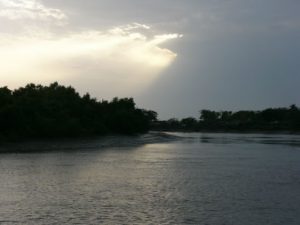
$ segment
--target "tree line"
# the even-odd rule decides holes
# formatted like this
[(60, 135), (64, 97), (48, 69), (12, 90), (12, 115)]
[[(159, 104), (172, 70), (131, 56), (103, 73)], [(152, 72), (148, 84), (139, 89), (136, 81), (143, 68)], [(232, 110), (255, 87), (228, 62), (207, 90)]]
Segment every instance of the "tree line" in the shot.
[(132, 134), (146, 132), (149, 130), (151, 122), (156, 120), (157, 116), (156, 112), (150, 110), (140, 109), (135, 106), (135, 101), (131, 98), (115, 98), (111, 101), (99, 101), (91, 97), (88, 93), (82, 96), (71, 86), (67, 87), (60, 85), (56, 82), (46, 86), (30, 84), (12, 91), (6, 87), (0, 88), (0, 139), (16, 139), (46, 137), (62, 137), (90, 135), (99, 135), (116, 133), (121, 134)]
[(229, 111), (214, 111), (205, 109), (200, 111), (200, 115), (198, 119), (190, 117), (179, 120), (174, 118), (164, 121), (158, 121), (153, 125), (153, 129), (158, 130), (166, 130), (189, 131), (262, 131), (293, 131), (297, 132), (300, 131), (300, 109), (296, 105), (292, 105), (287, 108), (269, 108), (259, 111), (239, 111), (235, 112)]
[(103, 100), (99, 101), (91, 97), (88, 93), (82, 96), (71, 86), (65, 87), (56, 82), (46, 86), (31, 84), (12, 90), (5, 87), (0, 88), (0, 140), (15, 140), (27, 138), (52, 137), (65, 137), (84, 136), (112, 134), (134, 134), (146, 132), (150, 130), (179, 131), (296, 131), (300, 131), (300, 110), (295, 104), (287, 108), (270, 108), (259, 111), (223, 111), (201, 110), (199, 118), (188, 117), (180, 120), (175, 118), (163, 121), (157, 120), (157, 113), (151, 110), (137, 108), (133, 98), (115, 98), (110, 101)]

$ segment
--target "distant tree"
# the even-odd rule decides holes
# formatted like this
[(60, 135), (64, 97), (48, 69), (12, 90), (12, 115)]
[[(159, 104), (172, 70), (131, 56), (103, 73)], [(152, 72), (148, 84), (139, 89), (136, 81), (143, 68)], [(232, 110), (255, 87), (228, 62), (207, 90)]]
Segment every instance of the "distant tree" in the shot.
[(2, 105), (10, 103), (12, 99), (12, 94), (11, 89), (10, 91), (7, 87), (4, 87), (0, 88), (0, 104)]
[(193, 130), (197, 128), (198, 122), (195, 118), (191, 117), (186, 117), (188, 118), (183, 118), (180, 123), (181, 123), (181, 127), (185, 129)]
[(283, 108), (274, 109), (270, 108), (264, 110), (259, 113), (262, 120), (268, 122), (279, 122), (284, 120), (286, 116), (287, 112), (287, 109)]
[(158, 116), (157, 112), (150, 110), (142, 110), (142, 112), (150, 122), (156, 122), (157, 120), (157, 116)]
[(288, 115), (288, 120), (291, 127), (292, 125), (293, 129), (295, 129), (300, 130), (300, 109), (295, 105), (291, 105), (289, 108), (287, 115)]
[(220, 113), (218, 112), (207, 110), (201, 110), (200, 120), (206, 122), (212, 122), (217, 121), (220, 117)]
[(181, 128), (181, 126), (180, 121), (176, 118), (172, 118), (168, 120), (167, 119), (166, 123), (170, 130), (171, 129), (177, 130)]
[(221, 121), (222, 121), (226, 122), (231, 120), (232, 114), (232, 112), (230, 111), (224, 111), (220, 112), (220, 117)]
[(238, 111), (234, 113), (233, 113), (231, 117), (233, 121), (234, 120), (240, 122), (250, 122), (254, 120), (255, 118), (256, 113), (253, 111)]

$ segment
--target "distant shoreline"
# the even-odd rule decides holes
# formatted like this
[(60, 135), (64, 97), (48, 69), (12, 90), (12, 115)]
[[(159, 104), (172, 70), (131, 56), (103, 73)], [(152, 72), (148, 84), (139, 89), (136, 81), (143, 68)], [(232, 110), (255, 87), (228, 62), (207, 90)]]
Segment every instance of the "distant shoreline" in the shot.
[(158, 130), (152, 129), (147, 132), (143, 133), (135, 134), (114, 134), (114, 133), (98, 135), (87, 135), (55, 137), (27, 137), (7, 139), (0, 139), (0, 152), (4, 152), (1, 150), (1, 146), (6, 145), (10, 145), (26, 143), (35, 142), (44, 142), (49, 144), (59, 142), (69, 142), (79, 140), (93, 141), (98, 140), (124, 140), (125, 138), (133, 140), (145, 136), (152, 136), (169, 137), (173, 135), (167, 133), (193, 133), (202, 134), (200, 133), (207, 134), (247, 134), (282, 135), (300, 135), (300, 131), (278, 130), (271, 130), (273, 131), (265, 130), (220, 130), (222, 129), (216, 130), (208, 130), (210, 129), (196, 130), (170, 129)]
[(93, 136), (71, 137), (44, 138), (30, 138), (24, 139), (17, 141), (8, 141), (0, 142), (0, 153), (15, 153), (40, 152), (63, 151), (71, 151), (85, 149), (96, 150), (108, 148), (120, 148), (145, 145), (145, 144), (162, 143), (173, 141), (181, 138), (175, 135), (169, 134), (165, 132), (150, 131), (150, 132), (142, 134), (130, 135), (119, 134), (111, 135), (105, 135), (99, 136), (95, 135)]
[(188, 117), (181, 119), (172, 118), (168, 120), (159, 120), (157, 112), (137, 107), (133, 98), (114, 98), (110, 101), (100, 100), (91, 97), (88, 93), (82, 96), (71, 86), (63, 86), (55, 82), (47, 86), (29, 84), (14, 90), (11, 90), (6, 87), (0, 88), (0, 142), (18, 142), (24, 140), (39, 139), (41, 140), (46, 139), (50, 140), (60, 138), (104, 137), (110, 135), (134, 135), (147, 133), (149, 130), (167, 132), (194, 132), (227, 133), (257, 133), (300, 134), (300, 109), (295, 104), (287, 108), (269, 108), (259, 111), (248, 110), (234, 111), (214, 111), (205, 109), (200, 111), (199, 118)]
[(2, 146), (9, 146), (20, 145), (30, 143), (35, 143), (48, 144), (50, 145), (54, 143), (69, 143), (74, 142), (75, 145), (77, 141), (94, 142), (99, 142), (99, 146), (104, 147), (110, 146), (112, 142), (117, 144), (114, 146), (125, 146), (127, 145), (126, 141), (133, 141), (128, 144), (136, 143), (141, 144), (156, 143), (156, 142), (173, 140), (178, 137), (171, 133), (180, 133), (209, 134), (244, 134), (283, 135), (299, 135), (300, 137), (300, 132), (284, 131), (267, 131), (259, 130), (261, 131), (247, 130), (242, 131), (232, 130), (203, 130), (199, 131), (185, 130), (151, 130), (147, 132), (142, 134), (115, 134), (93, 135), (87, 136), (87, 135), (72, 137), (36, 137), (7, 140), (4, 139), (0, 140), (0, 153), (3, 152)]
[(205, 134), (209, 135), (220, 134), (245, 135), (250, 134), (254, 141), (256, 139), (255, 134), (260, 135), (300, 135), (300, 133), (278, 132), (240, 132), (226, 131), (228, 132), (220, 131), (191, 131), (149, 131), (148, 133), (136, 135), (115, 135), (93, 136), (78, 137), (76, 138), (72, 137), (64, 138), (60, 137), (56, 138), (30, 138), (12, 142), (11, 141), (5, 142), (0, 142), (0, 154), (46, 153), (57, 152), (87, 151), (105, 151), (105, 149), (116, 149), (120, 150), (134, 147), (138, 147), (149, 144), (155, 144), (166, 143), (183, 140), (188, 137), (183, 134), (194, 134), (193, 137), (197, 136), (198, 134), (201, 139), (201, 134), (205, 135)]
[(265, 130), (220, 130), (211, 130), (207, 129), (203, 130), (178, 130), (174, 129), (176, 130), (152, 130), (150, 131), (159, 132), (171, 132), (190, 133), (223, 133), (242, 134), (279, 134), (296, 135), (300, 135), (300, 131), (281, 130), (271, 130), (273, 131)]

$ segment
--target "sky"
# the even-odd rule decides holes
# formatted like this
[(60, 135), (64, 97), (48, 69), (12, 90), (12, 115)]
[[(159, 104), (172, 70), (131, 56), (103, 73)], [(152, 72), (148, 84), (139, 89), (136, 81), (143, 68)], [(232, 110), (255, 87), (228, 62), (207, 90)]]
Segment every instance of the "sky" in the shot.
[(222, 110), (258, 110), (270, 107), (287, 107), (292, 104), (300, 104), (300, 0), (294, 0), (168, 0), (121, 0), (0, 0), (0, 86), (7, 86), (12, 89), (31, 83), (48, 84), (55, 81), (65, 85), (72, 85), (82, 94), (88, 92), (99, 99), (110, 99), (114, 97), (133, 97), (139, 107), (156, 110), (162, 120), (173, 117), (181, 118), (191, 116), (197, 117), (201, 109)]

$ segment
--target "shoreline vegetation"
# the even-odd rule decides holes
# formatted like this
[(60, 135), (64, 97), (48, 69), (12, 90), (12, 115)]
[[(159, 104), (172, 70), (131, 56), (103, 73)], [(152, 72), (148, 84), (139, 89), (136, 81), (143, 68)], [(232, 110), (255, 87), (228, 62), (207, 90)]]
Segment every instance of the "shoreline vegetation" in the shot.
[(199, 119), (190, 117), (179, 120), (175, 118), (163, 121), (156, 121), (151, 128), (158, 131), (168, 131), (191, 132), (219, 132), (242, 133), (271, 133), (300, 134), (300, 109), (296, 105), (292, 105), (288, 108), (269, 108), (259, 111), (254, 111), (246, 110), (233, 112), (231, 111), (221, 111), (201, 110), (200, 113)]
[(120, 134), (129, 135), (149, 132), (151, 122), (156, 121), (157, 114), (153, 111), (136, 108), (133, 98), (115, 98), (110, 101), (103, 100), (99, 101), (95, 98), (91, 98), (88, 93), (82, 96), (71, 86), (65, 87), (56, 82), (46, 86), (30, 84), (12, 91), (6, 87), (0, 88), (0, 140), (18, 141), (26, 139), (47, 138), (58, 138), (88, 136), (99, 136), (115, 134)]
[(199, 118), (188, 117), (180, 120), (175, 118), (163, 121), (157, 119), (157, 114), (155, 111), (137, 108), (133, 98), (115, 98), (110, 101), (103, 100), (99, 101), (91, 97), (88, 93), (82, 96), (71, 86), (66, 87), (55, 82), (47, 86), (29, 84), (14, 90), (11, 90), (6, 87), (0, 88), (0, 141), (16, 141), (32, 139), (100, 136), (117, 134), (126, 135), (130, 135), (146, 133), (150, 130), (157, 131), (203, 132), (261, 132), (300, 133), (300, 110), (296, 105), (292, 105), (288, 108), (270, 108), (260, 111), (222, 111), (218, 112), (209, 110), (201, 110)]

